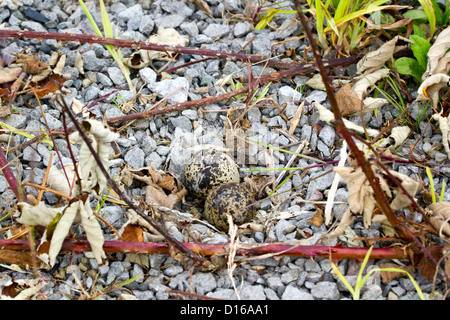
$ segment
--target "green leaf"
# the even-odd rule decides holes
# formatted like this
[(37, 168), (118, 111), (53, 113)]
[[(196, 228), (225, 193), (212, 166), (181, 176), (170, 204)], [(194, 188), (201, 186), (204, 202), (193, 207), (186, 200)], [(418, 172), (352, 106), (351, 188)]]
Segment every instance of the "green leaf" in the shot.
[(427, 38), (424, 32), (421, 27), (415, 24), (413, 24), (413, 26), (414, 34), (421, 37), (425, 39), (427, 39)]
[(431, 45), (428, 40), (416, 35), (411, 35), (410, 38), (413, 42), (411, 46), (414, 55), (418, 62), (420, 67), (425, 70), (427, 66), (427, 58), (428, 60), (427, 53), (431, 46)]
[(395, 65), (397, 72), (401, 74), (413, 76), (420, 84), (421, 81), (421, 77), (424, 71), (420, 66), (417, 60), (411, 58), (405, 57), (401, 57), (395, 61)]
[(442, 26), (443, 24), (443, 15), (441, 9), (440, 9), (438, 4), (436, 0), (431, 0), (431, 1), (433, 8), (435, 14), (436, 20), (437, 25)]
[(415, 23), (419, 24), (424, 23), (426, 23), (428, 20), (426, 13), (423, 10), (419, 9), (412, 9), (414, 10), (409, 10), (402, 15), (406, 18), (408, 18), (413, 19)]

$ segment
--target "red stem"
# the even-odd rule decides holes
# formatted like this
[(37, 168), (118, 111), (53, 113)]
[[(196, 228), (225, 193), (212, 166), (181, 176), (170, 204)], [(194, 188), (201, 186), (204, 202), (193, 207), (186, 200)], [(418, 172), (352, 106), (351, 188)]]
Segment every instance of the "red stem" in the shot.
[(0, 167), (10, 187), (10, 188), (14, 193), (18, 201), (23, 201), (28, 202), (26, 198), (23, 193), (23, 189), (19, 186), (15, 177), (4, 154), (2, 149), (0, 147)]
[(138, 50), (140, 49), (167, 52), (173, 52), (183, 54), (199, 55), (213, 57), (217, 59), (228, 59), (232, 61), (239, 61), (255, 63), (259, 63), (267, 60), (267, 66), (277, 68), (289, 69), (297, 65), (295, 64), (279, 62), (262, 57), (251, 55), (239, 54), (222, 51), (212, 50), (202, 48), (188, 47), (161, 45), (134, 40), (135, 41), (101, 37), (92, 35), (49, 32), (41, 32), (17, 30), (8, 30), (0, 29), (0, 37), (3, 38), (11, 37), (18, 38), (55, 39), (65, 41), (74, 41), (91, 43), (97, 43), (105, 45), (112, 45), (116, 47), (130, 47)]
[[(348, 259), (364, 259), (369, 249), (369, 248), (342, 247), (338, 246), (320, 246), (273, 244), (241, 244), (237, 250), (237, 256), (259, 256), (269, 254), (273, 254), (279, 256), (304, 257), (322, 257), (326, 258), (330, 257), (337, 260)], [(105, 241), (103, 248), (105, 252), (122, 252), (156, 254), (170, 254), (170, 247), (168, 243), (123, 242), (117, 241)], [(228, 244), (212, 244), (190, 243), (181, 243), (188, 249), (200, 255), (210, 256), (215, 255), (228, 255)], [(373, 248), (370, 257), (372, 259), (408, 259), (406, 251), (398, 247), (390, 248)], [(65, 240), (62, 247), (62, 251), (80, 253), (91, 251), (90, 242), (83, 240)], [(0, 240), (0, 248), (14, 250), (29, 250), (29, 240), (11, 240)], [(40, 245), (37, 240), (36, 246)]]

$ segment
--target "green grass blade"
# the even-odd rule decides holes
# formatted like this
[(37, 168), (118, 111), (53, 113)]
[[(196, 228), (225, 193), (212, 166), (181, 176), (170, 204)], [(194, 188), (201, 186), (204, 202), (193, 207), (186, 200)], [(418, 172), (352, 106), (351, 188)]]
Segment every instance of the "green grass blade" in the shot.
[(429, 0), (418, 0), (427, 16), (430, 26), (430, 35), (429, 39), (431, 39), (433, 37), (436, 27), (436, 17), (432, 2)]
[(432, 199), (432, 203), (435, 203), (436, 201), (436, 197), (434, 187), (434, 183), (431, 171), (427, 166), (426, 169), (426, 173), (430, 181), (430, 189)]
[(100, 7), (102, 20), (105, 37), (109, 38), (113, 38), (113, 31), (111, 23), (107, 13), (105, 5), (103, 0), (100, 0)]
[(441, 191), (439, 199), (440, 202), (443, 201), (445, 193), (445, 189), (446, 185), (445, 184), (445, 180), (443, 180)]
[(88, 19), (94, 30), (98, 36), (103, 37), (103, 35), (96, 23), (89, 10), (86, 6), (83, 0), (78, 0), (85, 14)]

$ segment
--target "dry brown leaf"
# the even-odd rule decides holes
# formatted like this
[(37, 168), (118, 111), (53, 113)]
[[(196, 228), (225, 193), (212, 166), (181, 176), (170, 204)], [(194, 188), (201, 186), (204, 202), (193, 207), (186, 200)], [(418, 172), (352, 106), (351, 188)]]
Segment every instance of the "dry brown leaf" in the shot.
[[(432, 75), (437, 74), (436, 69), (439, 63), (440, 59), (444, 57), (450, 47), (450, 27), (448, 27), (439, 34), (434, 43), (430, 48), (427, 54), (428, 58), (427, 68), (422, 77), (422, 81)], [(447, 73), (444, 69), (443, 73)]]
[(397, 29), (405, 26), (412, 22), (413, 20), (409, 18), (405, 18), (394, 22), (393, 23), (379, 24), (374, 23), (369, 19), (368, 19), (363, 16), (358, 17), (363, 20), (367, 23), (368, 28), (374, 30), (381, 29), (388, 30)]
[(13, 82), (17, 80), (22, 71), (22, 68), (19, 67), (17, 68), (2, 69), (0, 72), (0, 84), (8, 83), (9, 82)]
[(32, 75), (36, 75), (41, 73), (48, 69), (48, 64), (44, 62), (39, 61), (37, 52), (35, 55), (28, 55), (24, 53), (18, 53), (13, 61), (14, 61), (14, 64), (21, 65), (24, 72), (25, 72)]
[[(395, 279), (402, 277), (407, 277), (407, 274), (403, 272), (389, 271), (381, 271), (380, 274), (381, 274), (381, 278), (383, 283), (386, 284)], [(413, 266), (411, 265), (407, 266), (403, 266), (393, 263), (387, 262), (389, 263), (382, 263), (378, 264), (379, 269), (380, 268), (394, 268), (403, 270), (409, 273), (409, 274), (413, 274), (415, 270)]]
[(367, 54), (357, 63), (357, 74), (369, 74), (382, 68), (386, 61), (390, 60), (392, 58), (393, 54), (402, 49), (407, 47), (412, 41), (401, 36), (397, 36), (385, 43), (378, 49)]
[[(377, 205), (373, 194), (373, 190), (361, 168), (358, 165), (356, 168), (350, 167), (335, 167), (333, 170), (339, 174), (344, 180), (347, 185), (349, 207), (352, 212), (356, 214), (363, 214), (364, 226), (368, 229), (372, 222), (374, 209)], [(375, 166), (371, 164), (371, 170), (374, 172), (382, 190), (390, 201), (391, 206), (393, 210), (399, 210), (410, 205), (411, 201), (396, 184), (390, 181), (390, 177), (380, 170), (376, 170)], [(421, 185), (421, 184), (407, 176), (394, 171), (389, 171), (401, 184), (401, 185), (413, 198)]]
[(45, 79), (34, 84), (30, 84), (32, 88), (32, 90), (36, 95), (37, 97), (41, 99), (45, 97), (50, 94), (54, 94), (55, 93), (63, 87), (65, 80), (66, 82), (66, 77), (62, 75), (54, 73), (49, 76), (45, 78)]
[(151, 167), (147, 167), (137, 170), (131, 170), (129, 171), (132, 178), (145, 182), (147, 184), (145, 197), (147, 205), (152, 206), (154, 205), (166, 207), (171, 209), (184, 197), (187, 192), (181, 183), (174, 175), (169, 172), (161, 171)]
[(378, 147), (387, 147), (393, 149), (394, 149), (399, 146), (406, 140), (409, 135), (411, 131), (411, 129), (407, 126), (400, 126), (392, 129), (391, 135), (380, 143)]
[(434, 227), (444, 234), (448, 237), (450, 237), (450, 202), (446, 201), (441, 201), (432, 204), (428, 207), (431, 211), (432, 216), (429, 218)]
[(144, 242), (143, 231), (144, 233), (143, 227), (138, 225), (132, 224), (127, 224), (123, 229), (122, 234), (121, 232), (121, 237), (123, 241), (138, 242)]
[(418, 90), (418, 96), (415, 101), (424, 101), (431, 100), (434, 108), (437, 108), (439, 100), (439, 92), (442, 88), (450, 86), (450, 76), (443, 73), (438, 73), (440, 74), (435, 74), (428, 77), (423, 81)]
[(362, 102), (360, 97), (354, 92), (350, 83), (347, 83), (341, 88), (339, 90), (336, 94), (336, 98), (338, 105), (339, 109), (340, 109), (343, 116), (346, 116), (355, 112), (360, 112), (362, 107)]
[[(140, 50), (129, 57), (124, 59), (125, 64), (132, 68), (137, 69), (141, 69), (151, 65), (153, 60), (173, 61), (176, 55), (169, 52), (160, 51), (144, 50)], [(171, 46), (181, 46), (183, 47), (189, 44), (189, 39), (180, 35), (174, 28), (169, 28), (159, 27), (157, 34), (150, 36), (146, 43), (148, 43)]]
[(295, 130), (297, 127), (300, 120), (302, 114), (303, 108), (305, 101), (302, 101), (302, 102), (299, 106), (294, 116), (292, 117), (289, 132), (290, 135), (293, 135)]
[(307, 222), (317, 227), (319, 227), (323, 224), (324, 220), (323, 210), (319, 207), (320, 206), (315, 205), (316, 209), (316, 212), (313, 217), (309, 220)]

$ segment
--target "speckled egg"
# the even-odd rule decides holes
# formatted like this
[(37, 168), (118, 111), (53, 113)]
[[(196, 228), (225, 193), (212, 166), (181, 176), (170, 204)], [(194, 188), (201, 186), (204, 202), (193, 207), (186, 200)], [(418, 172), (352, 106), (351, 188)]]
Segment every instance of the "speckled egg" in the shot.
[(237, 183), (228, 183), (217, 187), (212, 190), (206, 199), (204, 215), (209, 222), (220, 230), (224, 231), (228, 231), (229, 227), (227, 216), (228, 214), (232, 216), (235, 224), (238, 225), (251, 221), (254, 217), (256, 212), (256, 207), (254, 206), (246, 207), (255, 202), (253, 194), (244, 185)]
[(185, 168), (185, 185), (187, 189), (197, 197), (205, 199), (212, 188), (228, 182), (239, 182), (239, 173), (238, 168), (233, 159), (221, 151), (215, 150), (207, 150), (194, 155), (187, 164)]

